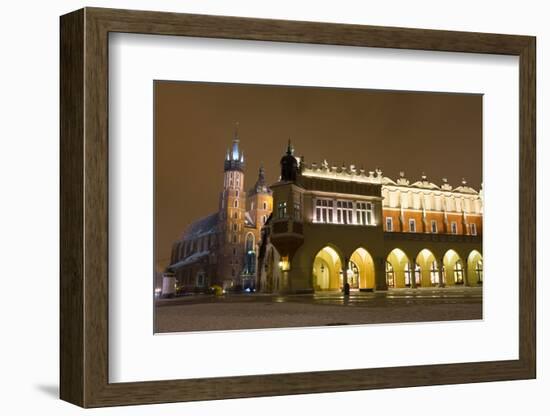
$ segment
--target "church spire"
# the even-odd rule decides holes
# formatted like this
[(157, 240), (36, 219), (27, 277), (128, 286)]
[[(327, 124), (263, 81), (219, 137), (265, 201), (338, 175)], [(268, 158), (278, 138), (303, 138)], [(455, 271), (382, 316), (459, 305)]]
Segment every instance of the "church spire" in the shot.
[(240, 141), (239, 137), (239, 133), (238, 129), (240, 123), (236, 122), (234, 127), (233, 138), (232, 146), (230, 151), (226, 155), (226, 159), (224, 165), (224, 171), (233, 170), (238, 170), (242, 171), (244, 168), (244, 153), (240, 150), (239, 145)]
[(241, 155), (239, 149), (239, 134), (238, 130), (239, 124), (238, 122), (235, 123), (233, 141), (232, 149), (232, 153), (231, 157), (233, 161), (238, 161), (241, 159)]
[(257, 181), (253, 189), (253, 192), (258, 193), (271, 193), (271, 191), (267, 185), (265, 177), (265, 170), (262, 162), (259, 168)]

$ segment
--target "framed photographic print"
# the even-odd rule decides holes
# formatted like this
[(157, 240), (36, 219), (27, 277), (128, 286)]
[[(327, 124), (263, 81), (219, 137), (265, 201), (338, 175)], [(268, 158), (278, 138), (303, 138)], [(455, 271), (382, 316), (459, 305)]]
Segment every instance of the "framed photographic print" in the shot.
[(311, 393), (535, 378), (536, 373), (535, 285), (535, 37), (89, 8), (61, 16), (61, 399), (86, 407)]

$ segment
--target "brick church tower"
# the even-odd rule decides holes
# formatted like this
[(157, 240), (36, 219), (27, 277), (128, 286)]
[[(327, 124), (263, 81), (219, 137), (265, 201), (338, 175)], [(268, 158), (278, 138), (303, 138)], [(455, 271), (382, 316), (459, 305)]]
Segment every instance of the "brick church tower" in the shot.
[(220, 251), (218, 253), (218, 279), (222, 281), (225, 288), (229, 288), (238, 284), (240, 277), (240, 273), (243, 267), (244, 251), (243, 230), (244, 232), (246, 205), (246, 194), (244, 190), (244, 154), (239, 148), (239, 142), (238, 129), (235, 130), (232, 147), (227, 150), (224, 166), (224, 184), (220, 195), (219, 220)]
[(264, 166), (259, 167), (258, 177), (255, 185), (248, 193), (248, 199), (247, 203), (251, 218), (254, 223), (259, 225), (258, 230), (264, 225), (272, 211), (272, 192), (266, 183)]

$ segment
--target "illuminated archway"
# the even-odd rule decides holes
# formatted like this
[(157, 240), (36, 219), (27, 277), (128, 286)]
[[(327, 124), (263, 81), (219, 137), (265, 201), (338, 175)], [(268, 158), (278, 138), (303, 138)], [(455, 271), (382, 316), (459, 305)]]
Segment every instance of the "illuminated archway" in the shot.
[(480, 252), (474, 249), (468, 256), (467, 265), (467, 272), (468, 284), (471, 286), (475, 286), (483, 284), (483, 258)]
[(411, 268), (409, 259), (405, 252), (398, 248), (396, 248), (389, 253), (386, 259), (386, 283), (388, 284), (388, 288), (402, 288), (406, 287), (406, 281), (411, 281)]
[(352, 253), (348, 267), (348, 282), (351, 288), (366, 289), (374, 289), (375, 285), (375, 274), (374, 263), (372, 257), (366, 249), (360, 247)]
[(342, 261), (340, 256), (336, 250), (329, 246), (325, 246), (315, 256), (313, 264), (313, 286), (314, 290), (338, 290), (340, 287), (340, 276), (342, 268)]
[(447, 251), (443, 258), (444, 272), (446, 285), (450, 286), (457, 285), (464, 285), (465, 281), (465, 273), (464, 266), (462, 260), (456, 251), (451, 249)]
[(420, 269), (420, 286), (427, 287), (433, 286), (437, 286), (440, 284), (439, 279), (439, 265), (434, 254), (428, 249), (424, 249), (419, 252), (416, 258), (416, 263)]

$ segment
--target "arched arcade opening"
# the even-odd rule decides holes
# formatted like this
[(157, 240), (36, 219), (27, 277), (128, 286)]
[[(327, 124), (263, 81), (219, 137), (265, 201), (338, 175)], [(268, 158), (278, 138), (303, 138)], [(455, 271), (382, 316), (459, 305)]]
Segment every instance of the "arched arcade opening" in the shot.
[(455, 250), (450, 249), (446, 253), (443, 258), (443, 263), (445, 279), (445, 284), (448, 286), (461, 285), (465, 285), (465, 273), (463, 261)]
[[(358, 247), (351, 255), (347, 270), (348, 282), (350, 284), (350, 288), (354, 289), (373, 290), (375, 286), (375, 271), (373, 258), (367, 250), (362, 247)], [(341, 281), (341, 286), (343, 286), (343, 281)]]
[(480, 252), (474, 249), (468, 256), (467, 265), (467, 273), (468, 285), (473, 286), (482, 285), (483, 281), (483, 258)]
[(408, 257), (403, 250), (395, 247), (388, 255), (386, 259), (386, 281), (388, 288), (403, 288), (411, 285), (412, 279), (414, 274)]
[(313, 288), (315, 291), (328, 290), (336, 290), (340, 289), (341, 272), (343, 263), (341, 257), (335, 249), (329, 246), (326, 246), (318, 252), (314, 258), (313, 267)]
[(440, 284), (439, 264), (435, 256), (431, 251), (427, 249), (422, 249), (419, 253), (416, 258), (416, 263), (420, 270), (420, 287), (430, 287), (439, 286)]

